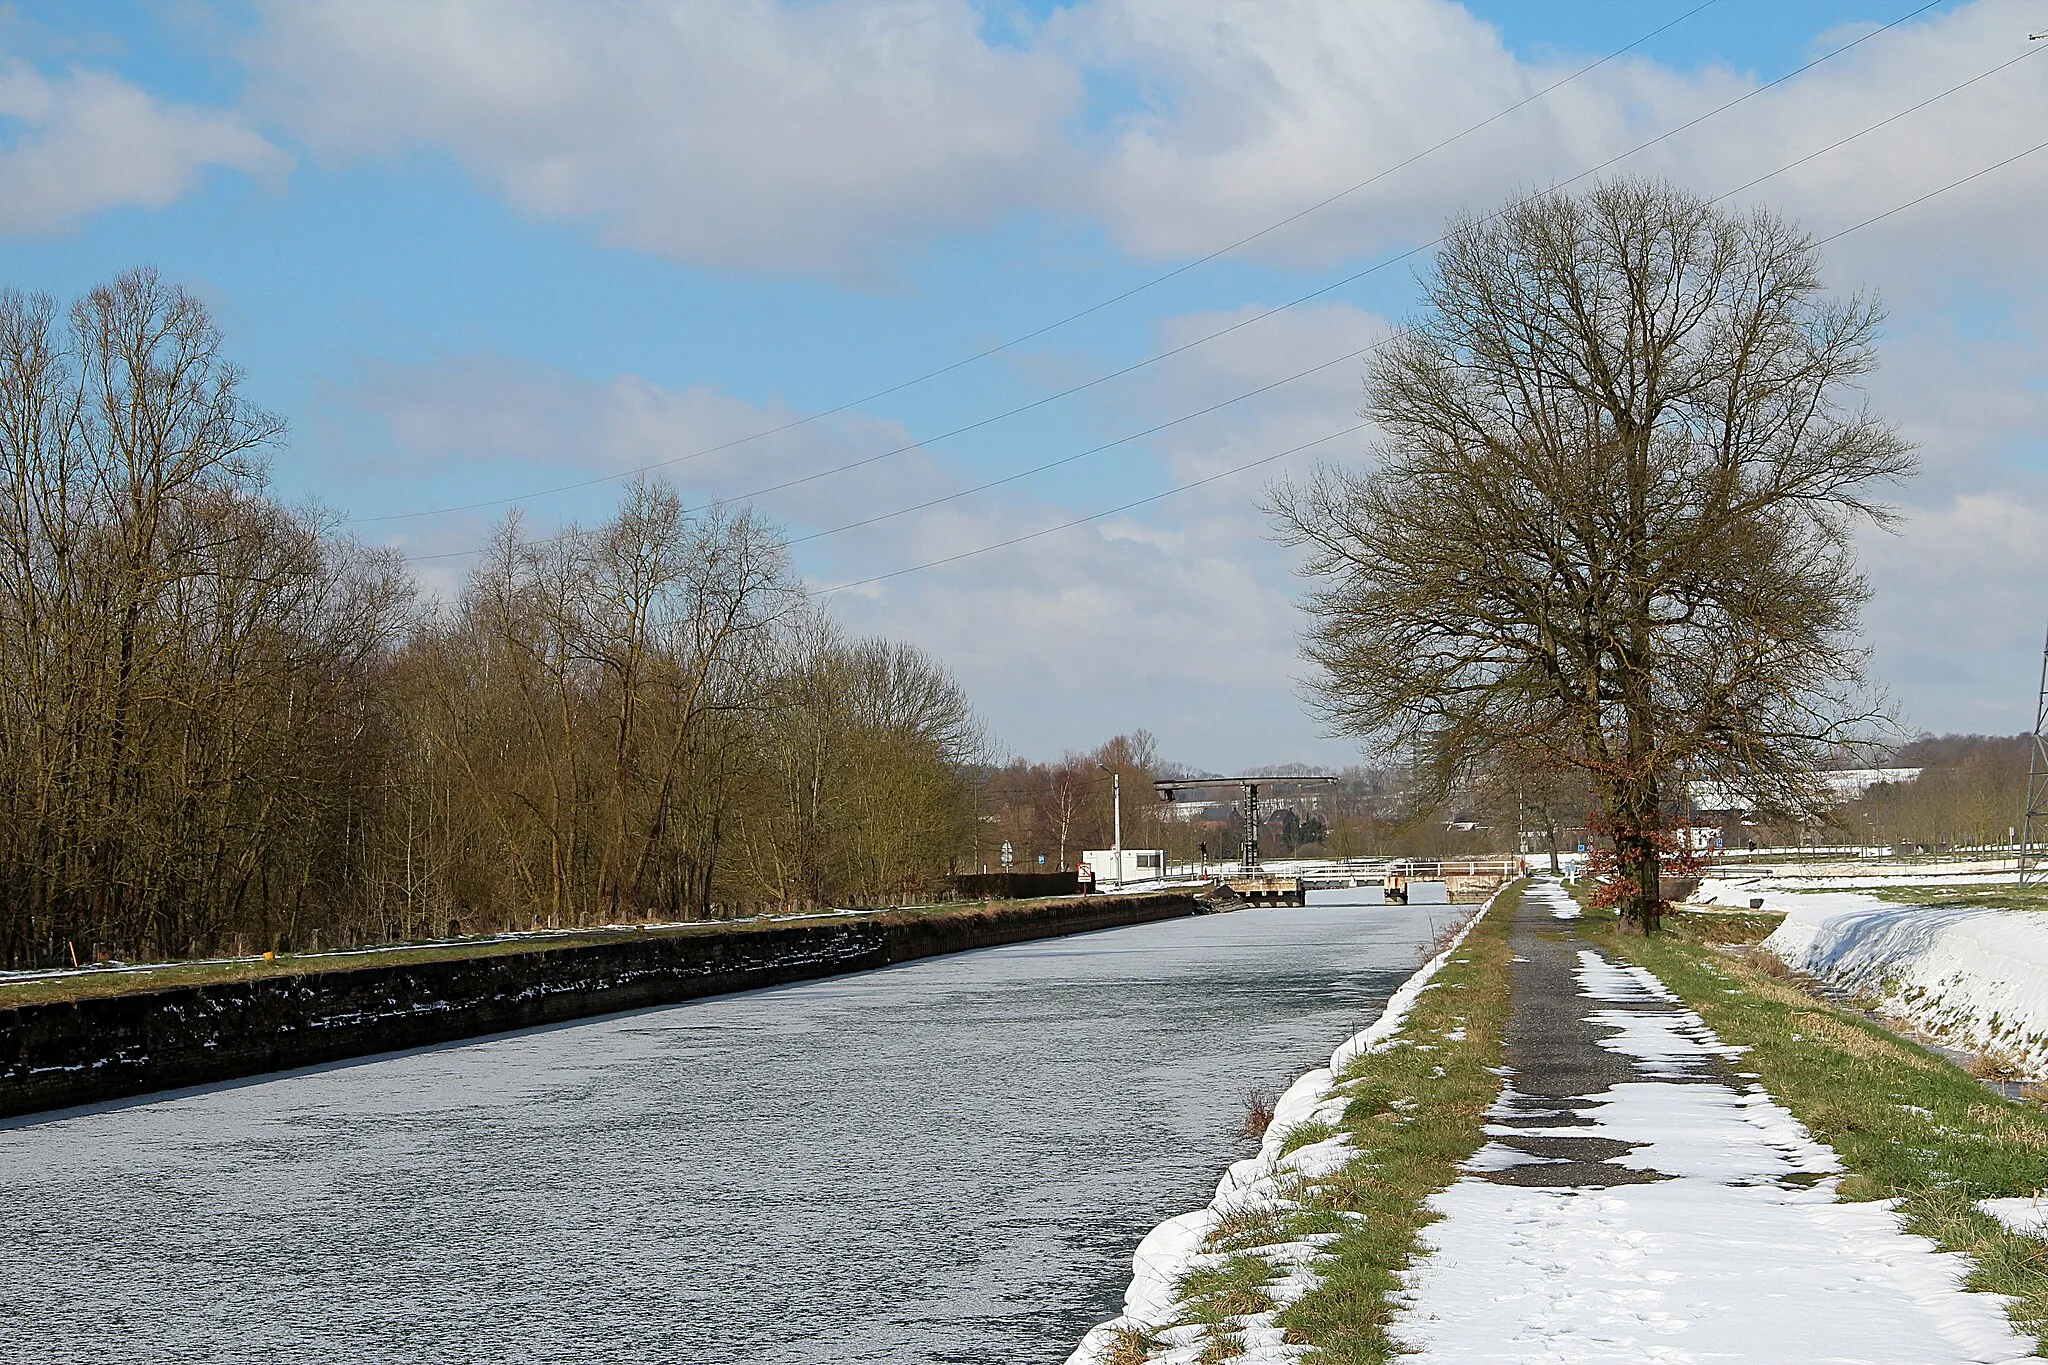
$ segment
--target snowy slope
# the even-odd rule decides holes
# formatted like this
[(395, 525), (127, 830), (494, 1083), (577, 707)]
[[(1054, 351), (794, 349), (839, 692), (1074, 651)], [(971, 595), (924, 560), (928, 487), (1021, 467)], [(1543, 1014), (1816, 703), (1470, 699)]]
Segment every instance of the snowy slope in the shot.
[(1981, 908), (1940, 908), (1900, 905), (1857, 893), (1805, 894), (1765, 893), (1768, 909), (1785, 911), (1786, 919), (1763, 945), (1795, 969), (1876, 998), (1885, 1012), (1908, 1020), (1943, 1042), (1973, 1051), (2003, 1053), (2035, 1076), (2048, 1075), (2048, 914)]

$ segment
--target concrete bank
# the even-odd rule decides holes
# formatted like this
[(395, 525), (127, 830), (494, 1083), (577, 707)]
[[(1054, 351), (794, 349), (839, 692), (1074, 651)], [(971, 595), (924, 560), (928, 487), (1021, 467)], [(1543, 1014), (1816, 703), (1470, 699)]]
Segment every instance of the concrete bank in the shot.
[(1174, 892), (1017, 904), (669, 935), (650, 933), (615, 942), (389, 966), (338, 967), (301, 974), (0, 1009), (0, 1118), (215, 1082), (726, 993), (878, 968), (925, 957), (1197, 914), (1194, 895)]

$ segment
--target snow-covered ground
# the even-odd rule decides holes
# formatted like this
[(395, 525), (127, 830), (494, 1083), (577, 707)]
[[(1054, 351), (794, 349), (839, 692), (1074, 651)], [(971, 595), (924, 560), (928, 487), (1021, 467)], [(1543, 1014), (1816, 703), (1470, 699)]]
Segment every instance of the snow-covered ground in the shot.
[(1710, 875), (1693, 900), (1740, 906), (1743, 896), (1776, 892), (1904, 886), (1968, 887), (2011, 883), (2017, 872), (2014, 858), (1928, 859), (1887, 859), (1860, 861), (1781, 861), (1768, 866), (1723, 865)]
[(2048, 1076), (2048, 914), (1986, 907), (1939, 907), (1888, 902), (1868, 892), (1883, 886), (1985, 886), (2009, 883), (2014, 874), (2011, 859), (1896, 861), (1873, 865), (1782, 864), (1766, 871), (1729, 868), (1703, 881), (1690, 906), (1741, 909), (1756, 905), (1787, 918), (1763, 945), (1796, 969), (1873, 1000), (1883, 1012), (1954, 1048), (2004, 1056), (2032, 1077)]
[(1854, 892), (1792, 894), (1780, 892), (1766, 897), (1768, 908), (1785, 912), (1786, 919), (1763, 944), (1795, 969), (1876, 999), (1883, 1012), (1908, 1021), (1938, 1041), (1969, 1051), (2002, 1054), (2032, 1076), (2048, 1075), (2048, 913), (1965, 907), (1940, 908), (1897, 904)]
[[(1587, 1017), (1610, 1031), (1601, 1046), (1630, 1060), (1634, 1079), (1573, 1102), (1579, 1122), (1560, 1128), (1553, 1101), (1523, 1103), (1510, 1084), (1496, 1108), (1491, 1142), (1469, 1164), (1474, 1172), (1432, 1200), (1445, 1217), (1423, 1235), (1435, 1250), (1410, 1273), (1410, 1299), (1392, 1326), (1394, 1337), (1420, 1350), (1417, 1362), (1821, 1361), (1895, 1365), (2014, 1361), (2031, 1356), (2031, 1344), (2013, 1334), (1996, 1296), (1963, 1292), (1964, 1261), (1898, 1229), (1890, 1204), (1835, 1202), (1836, 1155), (1758, 1088), (1739, 1089), (1721, 1079), (1719, 1064), (1734, 1052), (1648, 973), (1581, 951), (1577, 978)], [(1514, 1148), (1560, 1139), (1605, 1139), (1628, 1149), (1602, 1163), (1659, 1173), (1653, 1183), (1553, 1187), (1494, 1183), (1479, 1173), (1545, 1161)]]

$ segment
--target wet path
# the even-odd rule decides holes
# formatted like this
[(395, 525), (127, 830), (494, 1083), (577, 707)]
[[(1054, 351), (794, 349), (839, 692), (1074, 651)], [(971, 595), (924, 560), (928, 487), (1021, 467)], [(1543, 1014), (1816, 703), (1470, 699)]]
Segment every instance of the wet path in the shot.
[(1515, 995), (1506, 1039), (1509, 1076), (1470, 1175), (1432, 1201), (1446, 1217), (1423, 1234), (1436, 1249), (1411, 1274), (1412, 1300), (1393, 1327), (1397, 1338), (1419, 1348), (1418, 1363), (1784, 1361), (1911, 1365), (2006, 1361), (2028, 1356), (2032, 1345), (2012, 1335), (1997, 1298), (1961, 1292), (1962, 1262), (1901, 1231), (1885, 1204), (1834, 1202), (1835, 1156), (1738, 1070), (1738, 1056), (1648, 974), (1589, 950), (1567, 922), (1577, 911), (1556, 886), (1540, 883), (1525, 896), (1513, 933)]
[(582, 1362), (774, 1362), (779, 1365), (1063, 1360), (1082, 1331), (1119, 1307), (1132, 1246), (1157, 1220), (1208, 1198), (1217, 1170), (1250, 1149), (1231, 1133), (1247, 1084), (1282, 1083), (1369, 1021), (1413, 965), (1443, 907), (1334, 907), (1238, 912), (934, 959), (887, 971), (672, 1007), (0, 1129), (0, 1191), (9, 1217), (0, 1270), (0, 1361)]

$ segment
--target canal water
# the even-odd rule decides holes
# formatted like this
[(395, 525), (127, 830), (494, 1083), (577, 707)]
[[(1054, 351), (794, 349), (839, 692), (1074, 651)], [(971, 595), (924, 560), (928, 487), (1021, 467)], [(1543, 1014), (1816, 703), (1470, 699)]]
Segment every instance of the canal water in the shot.
[(1373, 1018), (1450, 912), (1447, 907), (1324, 905), (1236, 912), (962, 954), (863, 975), (738, 995), (0, 1127), (0, 1361), (69, 1362), (719, 1362), (823, 1365), (1062, 1361), (1086, 1327), (1118, 1311), (1135, 1241), (1158, 1220), (1206, 1202), (1224, 1165), (1254, 1149), (1234, 1132), (1249, 1087), (1279, 1088)]

